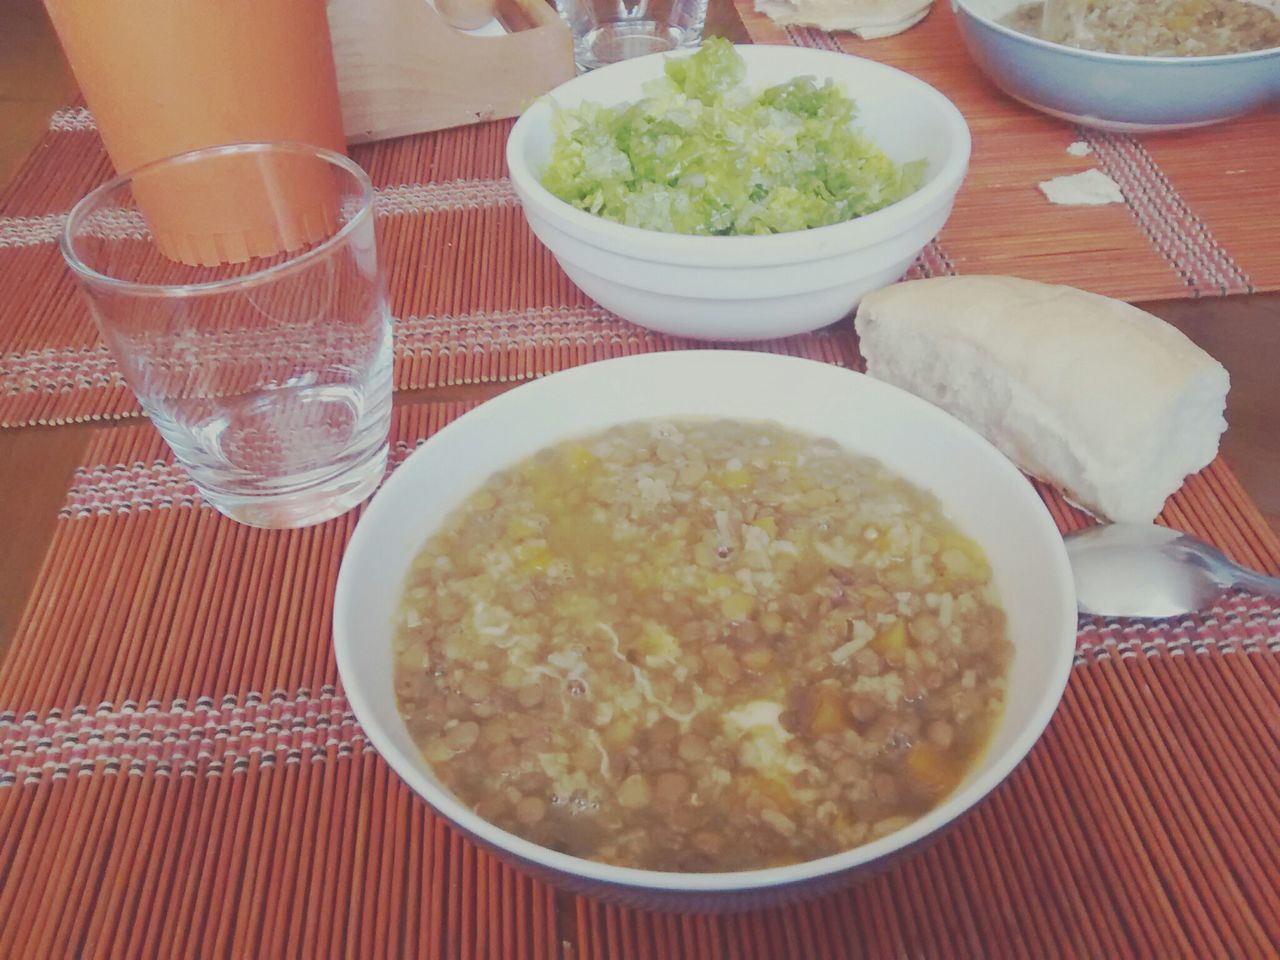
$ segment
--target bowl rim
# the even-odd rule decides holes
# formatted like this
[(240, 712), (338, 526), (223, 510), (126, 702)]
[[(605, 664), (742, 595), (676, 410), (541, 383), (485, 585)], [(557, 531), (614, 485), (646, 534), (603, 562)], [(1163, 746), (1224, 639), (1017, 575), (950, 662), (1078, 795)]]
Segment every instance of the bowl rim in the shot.
[[(1076, 648), (1077, 620), (1073, 578), (1059, 529), (1033, 487), (1011, 462), (984, 438), (943, 410), (901, 389), (846, 368), (784, 355), (732, 350), (689, 350), (628, 356), (585, 364), (521, 385), (471, 409), (426, 440), (391, 475), (363, 513), (346, 548), (336, 582), (332, 624), (336, 664), (352, 712), (379, 755), (414, 792), (443, 817), (474, 838), (524, 862), (578, 879), (638, 890), (732, 894), (781, 887), (842, 873), (887, 857), (932, 836), (982, 801), (1023, 761), (1054, 715), (1070, 676)], [(409, 461), (430, 459), (440, 437), (451, 437), (468, 429), (478, 418), (500, 419), (527, 402), (530, 392), (563, 391), (584, 380), (590, 387), (608, 383), (612, 372), (622, 365), (661, 367), (674, 359), (677, 363), (763, 364), (792, 366), (799, 377), (818, 364), (863, 382), (859, 389), (881, 394), (983, 447), (992, 472), (1009, 480), (1009, 494), (1025, 501), (1049, 547), (1045, 557), (1058, 595), (1064, 600), (1060, 621), (1045, 623), (1045, 632), (1055, 634), (1042, 698), (1022, 730), (986, 773), (967, 782), (922, 817), (878, 840), (824, 857), (783, 866), (732, 872), (686, 873), (622, 867), (550, 850), (502, 829), (481, 818), (446, 790), (423, 778), (412, 760), (396, 749), (379, 723), (366, 722), (375, 715), (362, 687), (348, 682), (356, 676), (355, 660), (362, 637), (359, 631), (348, 632), (357, 568), (363, 567), (377, 551), (371, 544), (377, 530), (396, 517), (381, 515), (400, 488), (413, 489)]]
[[(557, 93), (569, 88), (588, 90), (611, 71), (638, 70), (637, 63), (659, 68), (666, 58), (692, 55), (696, 48), (669, 53), (658, 53), (623, 61), (573, 78), (536, 99), (523, 111), (508, 136), (505, 153), (511, 180), (528, 214), (542, 215), (579, 240), (637, 259), (663, 263), (675, 262), (744, 267), (781, 264), (813, 259), (815, 246), (831, 255), (880, 242), (887, 235), (899, 234), (952, 200), (967, 173), (972, 147), (971, 133), (962, 113), (944, 93), (911, 73), (874, 60), (831, 51), (780, 45), (736, 44), (735, 49), (749, 62), (773, 59), (803, 59), (816, 64), (812, 74), (820, 79), (840, 77), (839, 65), (855, 61), (859, 68), (893, 78), (916, 97), (932, 102), (943, 118), (948, 145), (946, 156), (936, 174), (915, 192), (879, 210), (847, 221), (814, 228), (767, 235), (706, 236), (659, 231), (617, 223), (576, 208), (547, 190), (524, 159), (524, 148), (534, 127), (548, 123)], [(816, 69), (825, 63), (833, 69)]]
[(962, 11), (970, 17), (1004, 35), (1046, 50), (1084, 59), (1112, 64), (1154, 68), (1159, 67), (1178, 66), (1190, 69), (1237, 64), (1280, 56), (1280, 46), (1251, 51), (1195, 57), (1189, 56), (1150, 56), (1131, 54), (1119, 54), (1074, 47), (1024, 33), (1001, 23), (971, 6), (972, 0), (950, 0), (953, 11)]

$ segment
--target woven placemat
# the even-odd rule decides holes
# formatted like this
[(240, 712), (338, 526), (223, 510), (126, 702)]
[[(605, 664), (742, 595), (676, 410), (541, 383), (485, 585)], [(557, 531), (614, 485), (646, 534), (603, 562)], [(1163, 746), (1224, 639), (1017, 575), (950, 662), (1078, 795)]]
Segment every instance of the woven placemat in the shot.
[[(909, 277), (961, 272), (1006, 273), (1080, 286), (1132, 301), (1280, 288), (1280, 248), (1270, 236), (1270, 219), (1256, 215), (1280, 191), (1280, 167), (1272, 162), (1272, 146), (1280, 137), (1280, 116), (1273, 114), (1179, 136), (1137, 140), (1078, 131), (1020, 106), (994, 91), (965, 55), (946, 4), (939, 4), (924, 23), (900, 37), (868, 44), (811, 30), (783, 30), (751, 10), (750, 0), (734, 0), (755, 40), (842, 49), (894, 63), (929, 80), (957, 101), (974, 131), (974, 153), (970, 174), (939, 244), (930, 244)], [(571, 283), (528, 229), (504, 170), (503, 151), (510, 120), (354, 147), (352, 156), (369, 171), (377, 190), (378, 234), (396, 320), (396, 386), (402, 388), (520, 380), (592, 358), (687, 346), (688, 342), (643, 331), (597, 308)], [(110, 166), (88, 110), (72, 106), (53, 115), (48, 133), (0, 199), (0, 426), (122, 418), (139, 413), (56, 250), (57, 233), (74, 201), (110, 176)], [(1098, 208), (1050, 207), (1036, 188), (1037, 181), (1098, 165), (1122, 184), (1127, 204)], [(803, 356), (824, 356), (825, 333), (796, 338), (788, 349)], [(1076, 159), (1064, 150), (1076, 138), (1090, 143), (1094, 155)]]
[[(1154, 627), (1095, 620), (1082, 623), (1073, 673), (1060, 708), (1039, 744), (1009, 780), (933, 845), (873, 879), (813, 902), (729, 916), (649, 914), (559, 893), (480, 853), (410, 793), (371, 750), (338, 685), (330, 635), (331, 598), (339, 560), (359, 513), (302, 531), (261, 531), (233, 524), (202, 503), (150, 425), (99, 427), (75, 477), (21, 624), (0, 670), (0, 957), (111, 956), (541, 958), (787, 958), (1280, 957), (1280, 607), (1234, 596), (1207, 613)], [(1225, 466), (1217, 461), (1169, 501), (1163, 520), (1214, 541), (1242, 562), (1280, 573), (1280, 546)], [(467, 408), (463, 403), (424, 403), (396, 409), (394, 460)], [(1041, 488), (1061, 527), (1078, 527), (1085, 518)]]
[[(401, 389), (519, 381), (595, 359), (693, 346), (695, 341), (659, 334), (628, 324), (595, 305), (570, 282), (528, 228), (505, 173), (503, 151), (511, 120), (353, 147), (353, 157), (369, 172), (376, 188), (376, 228), (395, 320), (395, 387)], [(93, 325), (87, 306), (57, 251), (57, 234), (74, 200), (110, 175), (110, 166), (89, 114), (79, 107), (55, 115), (51, 131), (0, 199), (0, 324), (0, 427), (138, 417), (138, 404)], [(843, 340), (828, 329), (768, 345), (749, 345), (822, 360), (840, 360)], [(948, 271), (930, 245), (909, 275), (921, 277)]]

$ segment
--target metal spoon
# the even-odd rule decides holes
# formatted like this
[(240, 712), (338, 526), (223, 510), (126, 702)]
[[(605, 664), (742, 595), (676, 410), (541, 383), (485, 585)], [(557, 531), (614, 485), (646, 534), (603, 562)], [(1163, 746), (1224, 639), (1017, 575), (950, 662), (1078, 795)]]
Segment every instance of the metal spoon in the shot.
[(1232, 562), (1217, 549), (1186, 534), (1160, 526), (1140, 524), (1112, 524), (1090, 528), (1064, 537), (1076, 585), (1079, 612), (1105, 616), (1151, 619), (1181, 615), (1205, 608), (1224, 590), (1239, 587), (1261, 595), (1280, 598), (1280, 579), (1253, 572)]

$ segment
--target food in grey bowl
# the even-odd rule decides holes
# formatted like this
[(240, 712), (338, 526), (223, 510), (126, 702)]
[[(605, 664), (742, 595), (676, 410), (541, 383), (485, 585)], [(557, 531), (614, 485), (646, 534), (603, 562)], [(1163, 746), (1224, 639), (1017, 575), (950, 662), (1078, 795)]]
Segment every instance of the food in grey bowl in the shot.
[(1134, 56), (1216, 56), (1280, 47), (1280, 18), (1267, 6), (1251, 0), (1043, 0), (1023, 4), (998, 21), (1023, 33), (1081, 49)]
[[(1222, 122), (1280, 101), (1280, 46), (1219, 55), (1187, 49), (1184, 55), (1135, 54), (1083, 48), (1091, 38), (1095, 45), (1120, 44), (1126, 49), (1158, 49), (1172, 41), (1161, 31), (1134, 21), (1121, 29), (1121, 36), (1101, 40), (1087, 15), (1072, 29), (1075, 46), (1031, 35), (1009, 25), (1026, 0), (952, 0), (960, 32), (975, 62), (1003, 92), (1033, 108), (1062, 119), (1105, 130), (1134, 133), (1184, 129)], [(1152, 10), (1163, 5), (1197, 0), (1152, 0)], [(1065, 0), (1086, 13), (1086, 0)], [(1137, 0), (1118, 0), (1124, 7)]]

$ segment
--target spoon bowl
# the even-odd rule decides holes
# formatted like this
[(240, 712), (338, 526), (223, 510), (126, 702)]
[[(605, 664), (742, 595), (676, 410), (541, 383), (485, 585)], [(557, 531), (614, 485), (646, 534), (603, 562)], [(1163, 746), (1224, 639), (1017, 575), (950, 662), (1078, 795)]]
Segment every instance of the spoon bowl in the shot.
[(1099, 525), (1064, 537), (1076, 585), (1078, 609), (1084, 614), (1145, 619), (1158, 619), (1183, 615), (1207, 608), (1225, 590), (1240, 588), (1262, 595), (1280, 598), (1280, 579), (1253, 572), (1231, 561), (1217, 549), (1186, 534), (1157, 525), (1123, 524)]

